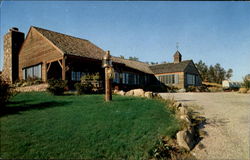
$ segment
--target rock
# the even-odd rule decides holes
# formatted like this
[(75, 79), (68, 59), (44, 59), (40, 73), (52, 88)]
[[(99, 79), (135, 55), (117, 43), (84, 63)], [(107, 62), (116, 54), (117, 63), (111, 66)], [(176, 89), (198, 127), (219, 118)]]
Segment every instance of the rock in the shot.
[(134, 91), (132, 90), (129, 91), (124, 94), (127, 96), (133, 96), (134, 95)]
[(184, 89), (180, 89), (176, 92), (181, 93), (183, 93), (187, 91)]
[(112, 92), (115, 94), (116, 94), (120, 91), (116, 89)]
[(152, 98), (153, 96), (153, 92), (145, 92), (144, 96), (147, 98)]
[(145, 93), (143, 89), (135, 89), (130, 91), (133, 91), (134, 95), (134, 96), (143, 97), (144, 97), (144, 93)]
[(188, 115), (182, 115), (181, 114), (180, 119), (185, 121), (189, 124), (191, 124), (191, 123), (190, 119)]
[(248, 89), (246, 88), (240, 88), (238, 92), (241, 93), (247, 93), (248, 91)]
[(153, 93), (152, 96), (155, 97), (157, 96), (157, 93)]
[(159, 93), (153, 93), (153, 98), (162, 98)]
[(182, 107), (182, 103), (178, 102), (175, 102), (173, 105), (178, 109), (180, 107)]
[(249, 94), (250, 94), (250, 89), (246, 92)]
[(178, 108), (180, 114), (183, 115), (187, 115), (188, 113), (188, 111), (186, 107), (183, 106)]
[(121, 91), (118, 91), (117, 94), (123, 96), (125, 95), (125, 93), (122, 89)]
[(176, 136), (177, 138), (177, 142), (179, 146), (184, 148), (189, 151), (193, 148), (195, 143), (193, 139), (194, 136), (187, 130), (183, 130), (185, 131), (179, 131)]

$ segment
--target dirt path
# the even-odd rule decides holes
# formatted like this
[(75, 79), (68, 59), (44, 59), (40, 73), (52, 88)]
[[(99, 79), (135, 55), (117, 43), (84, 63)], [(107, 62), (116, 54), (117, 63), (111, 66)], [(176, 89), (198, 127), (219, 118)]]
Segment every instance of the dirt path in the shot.
[(194, 104), (198, 104), (203, 108), (199, 111), (202, 113), (203, 112), (208, 122), (205, 126), (204, 131), (206, 131), (208, 135), (203, 138), (200, 143), (206, 147), (200, 150), (198, 146), (192, 151), (198, 159), (205, 160), (205, 159), (210, 160), (212, 159), (217, 160), (235, 159), (236, 160), (250, 160), (250, 122), (250, 94), (226, 93), (161, 93), (162, 97), (167, 98), (174, 98), (178, 101), (185, 103)]

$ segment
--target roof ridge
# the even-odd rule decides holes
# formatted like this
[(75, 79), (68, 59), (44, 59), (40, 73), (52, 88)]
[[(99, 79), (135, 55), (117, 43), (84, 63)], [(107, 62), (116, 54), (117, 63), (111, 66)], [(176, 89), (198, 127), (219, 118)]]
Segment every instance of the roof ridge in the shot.
[(178, 63), (171, 62), (159, 64), (153, 64), (149, 66), (152, 66), (162, 65), (169, 64), (178, 64), (184, 62), (193, 61), (191, 60), (184, 60)]
[(140, 60), (136, 61), (138, 60), (133, 60), (119, 57), (115, 56), (111, 56), (113, 57), (125, 60), (137, 62), (149, 65), (150, 64), (147, 64), (146, 62), (138, 61)]
[(46, 29), (34, 26), (30, 26), (36, 29), (39, 29), (47, 31), (52, 32), (63, 35), (67, 36), (78, 39), (90, 42), (89, 40), (77, 37), (70, 35), (58, 32), (51, 30)]

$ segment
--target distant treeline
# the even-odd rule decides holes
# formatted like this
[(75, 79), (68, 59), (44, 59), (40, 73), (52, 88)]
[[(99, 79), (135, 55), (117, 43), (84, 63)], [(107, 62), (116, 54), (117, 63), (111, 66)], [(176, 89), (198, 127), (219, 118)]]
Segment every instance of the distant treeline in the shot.
[(221, 84), (223, 80), (228, 79), (230, 79), (232, 76), (233, 70), (231, 68), (226, 71), (219, 63), (217, 63), (213, 66), (214, 65), (210, 65), (209, 68), (201, 59), (199, 62), (195, 64), (201, 75), (203, 81), (215, 83), (217, 83)]

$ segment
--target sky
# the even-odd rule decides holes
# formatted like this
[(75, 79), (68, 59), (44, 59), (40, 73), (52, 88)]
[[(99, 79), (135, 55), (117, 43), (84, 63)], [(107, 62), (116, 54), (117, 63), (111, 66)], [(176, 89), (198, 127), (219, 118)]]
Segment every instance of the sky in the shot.
[(124, 1), (23, 1), (2, 1), (0, 5), (1, 23), (0, 62), (0, 70), (2, 70), (3, 62), (3, 37), (11, 27), (18, 27), (20, 31), (26, 35), (31, 25), (89, 40), (104, 50), (110, 50), (112, 56), (118, 56), (123, 55), (126, 59), (130, 56), (138, 57), (140, 61), (146, 62), (161, 62), (165, 61), (169, 62), (173, 62), (173, 55), (176, 51), (176, 43), (178, 42), (183, 61), (191, 59), (196, 63), (201, 60), (208, 65), (214, 65), (219, 62), (226, 70), (232, 68), (234, 72), (231, 79), (235, 81), (241, 81), (243, 76), (250, 73), (250, 2), (238, 2), (234, 1), (222, 2), (201, 2), (193, 1), (189, 2), (171, 1), (166, 2), (160, 1), (134, 1), (132, 2)]

